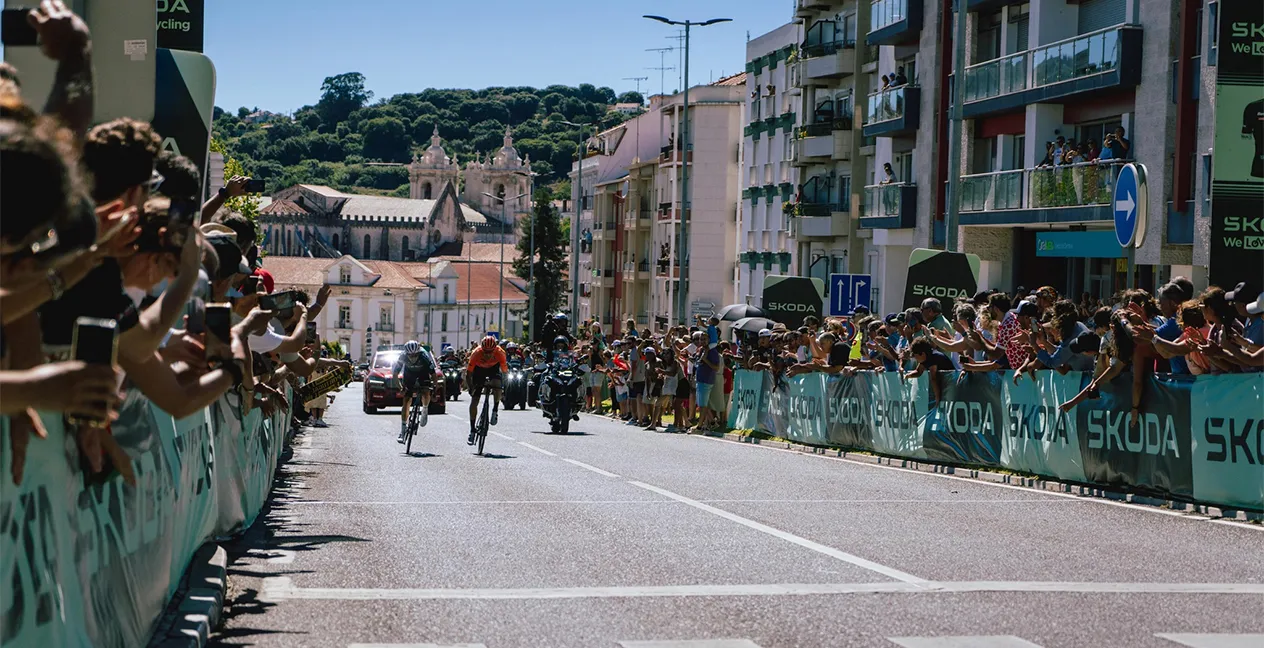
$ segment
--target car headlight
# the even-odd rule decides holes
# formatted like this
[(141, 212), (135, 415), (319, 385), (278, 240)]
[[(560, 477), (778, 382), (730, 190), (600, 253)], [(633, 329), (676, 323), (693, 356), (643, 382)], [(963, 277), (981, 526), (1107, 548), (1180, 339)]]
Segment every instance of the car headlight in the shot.
[(368, 381), (370, 385), (379, 385), (384, 384), (385, 381), (381, 379), (377, 378), (370, 378)]

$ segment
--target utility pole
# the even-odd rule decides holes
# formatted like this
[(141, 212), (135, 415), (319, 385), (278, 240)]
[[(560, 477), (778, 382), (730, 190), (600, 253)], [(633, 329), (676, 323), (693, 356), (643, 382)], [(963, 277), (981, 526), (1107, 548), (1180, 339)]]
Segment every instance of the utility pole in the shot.
[(677, 68), (665, 66), (665, 56), (666, 52), (674, 51), (677, 48), (669, 47), (663, 48), (649, 48), (644, 51), (651, 52), (658, 52), (660, 55), (660, 66), (656, 67), (648, 67), (645, 69), (658, 70), (660, 74), (660, 95), (666, 95), (665, 89), (664, 72), (668, 70), (673, 70)]
[[(948, 169), (949, 173), (947, 192), (947, 213), (945, 219), (945, 250), (952, 252), (957, 252), (958, 237), (957, 226), (959, 220), (959, 199), (963, 121), (963, 99), (965, 56), (965, 43), (967, 32), (967, 16), (965, 10), (964, 0), (956, 0), (956, 18), (953, 68), (955, 81), (952, 85), (952, 97)], [(933, 242), (933, 219), (931, 225)]]
[(678, 30), (675, 35), (664, 37), (676, 41), (676, 48), (678, 52), (678, 87), (683, 89), (684, 83), (687, 83), (687, 75), (683, 82), (679, 73), (685, 65), (685, 60), (687, 57), (686, 47), (688, 38), (687, 34), (688, 28), (687, 26), (682, 30)]
[(681, 123), (681, 138), (678, 143), (681, 163), (681, 195), (678, 261), (680, 265), (680, 273), (678, 298), (679, 304), (679, 324), (687, 324), (688, 290), (688, 222), (690, 214), (688, 198), (689, 145), (688, 98), (688, 55), (690, 26), (703, 26), (732, 21), (727, 18), (717, 18), (699, 22), (691, 21), (675, 21), (659, 16), (647, 15), (643, 17), (672, 25), (683, 25), (683, 89)]
[(623, 80), (634, 80), (636, 83), (636, 90), (637, 94), (640, 94), (640, 85), (641, 81), (648, 80), (649, 76), (642, 76), (638, 77), (624, 77)]
[(502, 340), (505, 336), (505, 317), (503, 296), (505, 279), (504, 273), (505, 224), (507, 220), (507, 203), (511, 201), (515, 202), (530, 194), (523, 193), (511, 198), (496, 195), (486, 192), (481, 193), (485, 196), (501, 203), (502, 211), (499, 270), (500, 274), (498, 305), (498, 324)]
[(571, 315), (571, 322), (572, 330), (578, 333), (579, 320), (578, 315), (579, 311), (578, 306), (580, 280), (578, 276), (579, 260), (579, 238), (583, 207), (582, 177), (585, 148), (584, 143), (584, 129), (590, 124), (582, 124), (563, 120), (559, 123), (580, 128), (578, 145), (575, 186), (576, 190), (575, 197), (574, 214), (572, 222), (571, 243), (571, 273), (570, 280), (572, 284)]

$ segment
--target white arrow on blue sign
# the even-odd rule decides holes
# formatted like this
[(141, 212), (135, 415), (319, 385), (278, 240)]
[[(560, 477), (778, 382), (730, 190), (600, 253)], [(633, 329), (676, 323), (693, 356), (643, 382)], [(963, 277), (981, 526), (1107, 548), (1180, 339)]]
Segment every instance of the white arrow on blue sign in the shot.
[(830, 274), (830, 316), (849, 316), (854, 315), (855, 308), (862, 305), (871, 308), (872, 276), (865, 274)]
[(1147, 197), (1144, 171), (1133, 164), (1126, 164), (1121, 169), (1116, 179), (1112, 203), (1115, 229), (1117, 240), (1122, 247), (1128, 247), (1139, 242), (1137, 238), (1139, 231), (1146, 226), (1146, 215)]

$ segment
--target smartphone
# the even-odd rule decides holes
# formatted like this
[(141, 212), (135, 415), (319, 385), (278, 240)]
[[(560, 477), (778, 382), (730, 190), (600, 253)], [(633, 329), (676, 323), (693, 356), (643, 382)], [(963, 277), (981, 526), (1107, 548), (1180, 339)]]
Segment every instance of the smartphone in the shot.
[(306, 342), (311, 343), (316, 342), (319, 338), (317, 328), (317, 324), (314, 322), (308, 322), (306, 329)]
[[(71, 357), (86, 364), (103, 365), (114, 365), (117, 357), (117, 321), (112, 319), (102, 319), (81, 317), (76, 320), (73, 328)], [(103, 427), (108, 421), (89, 419), (74, 415), (68, 415), (67, 420), (74, 425), (88, 425), (94, 427)]]
[(271, 294), (260, 295), (258, 304), (261, 309), (273, 312), (277, 312), (277, 295)]
[(191, 334), (200, 334), (205, 332), (205, 326), (206, 304), (201, 298), (194, 297), (191, 302), (189, 311), (186, 322), (186, 331)]
[(220, 342), (224, 344), (230, 344), (231, 316), (231, 310), (229, 304), (207, 304), (205, 308), (205, 329)]
[[(268, 310), (279, 311), (284, 311), (293, 309), (295, 305), (295, 295), (293, 291), (286, 291), (267, 296), (272, 298), (273, 308), (264, 308)], [(261, 304), (263, 303), (261, 298)]]
[(246, 193), (254, 193), (261, 194), (265, 192), (265, 181), (262, 179), (255, 179), (251, 178), (245, 184), (244, 189)]
[(38, 33), (28, 20), (31, 8), (25, 7), (23, 8), (8, 8), (4, 9), (0, 18), (0, 42), (7, 46), (38, 46)]

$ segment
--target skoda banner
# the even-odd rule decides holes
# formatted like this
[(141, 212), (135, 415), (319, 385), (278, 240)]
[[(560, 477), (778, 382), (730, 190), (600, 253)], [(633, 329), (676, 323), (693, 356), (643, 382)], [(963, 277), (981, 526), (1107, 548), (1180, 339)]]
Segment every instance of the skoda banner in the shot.
[(1219, 2), (1219, 31), (1216, 91), (1209, 282), (1216, 285), (1232, 286), (1245, 278), (1259, 277), (1264, 266), (1264, 3), (1248, 0)]
[(763, 308), (768, 318), (792, 328), (802, 326), (804, 318), (811, 315), (820, 319), (823, 313), (825, 294), (825, 285), (821, 279), (795, 276), (767, 275), (764, 280), (763, 293)]
[(919, 307), (922, 301), (929, 297), (936, 297), (946, 306), (959, 297), (971, 297), (977, 290), (980, 262), (978, 255), (921, 248), (913, 250), (910, 256), (904, 303), (905, 308)]
[(157, 51), (157, 74), (153, 126), (163, 139), (163, 148), (185, 156), (194, 162), (205, 179), (215, 92), (215, 69), (209, 58), (200, 53), (166, 49)]
[(204, 8), (205, 0), (157, 0), (157, 48), (184, 50), (201, 53), (203, 49), (204, 31)]
[(1132, 376), (1127, 373), (1101, 388), (1099, 398), (1084, 401), (1067, 413), (1059, 408), (1092, 380), (1089, 373), (1042, 371), (1014, 382), (1014, 372), (941, 373), (942, 402), (929, 402), (929, 375), (906, 381), (893, 372), (860, 372), (853, 376), (814, 374), (775, 378), (769, 372), (736, 371), (729, 417), (741, 427), (806, 444), (872, 452), (918, 461), (928, 460), (951, 465), (996, 467), (1068, 481), (1163, 494), (1236, 508), (1264, 511), (1264, 415), (1258, 408), (1264, 393), (1264, 374), (1185, 377), (1146, 375), (1140, 416), (1131, 421)]

